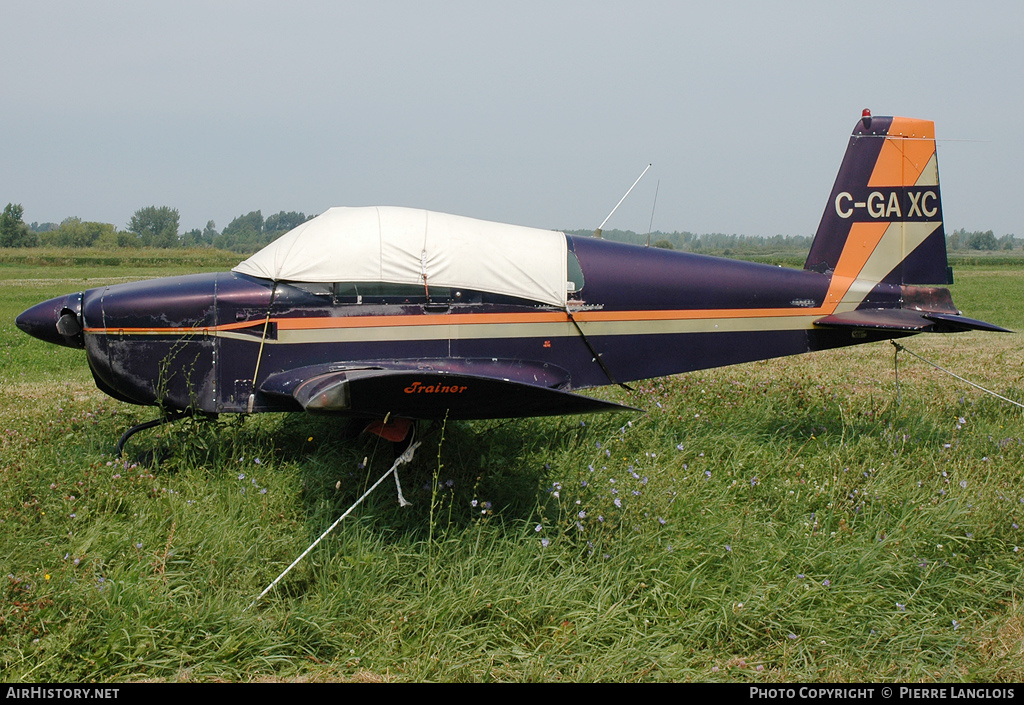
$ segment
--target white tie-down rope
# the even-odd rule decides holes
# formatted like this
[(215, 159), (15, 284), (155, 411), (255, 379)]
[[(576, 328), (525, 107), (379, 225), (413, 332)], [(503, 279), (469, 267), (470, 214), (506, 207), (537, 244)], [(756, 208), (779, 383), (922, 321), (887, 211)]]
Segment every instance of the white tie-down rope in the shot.
[(898, 352), (904, 351), (937, 369), (965, 383), (999, 399), (1019, 407), (1024, 408), (1024, 404), (1008, 398), (960, 376), (944, 368), (899, 344), (894, 341), (890, 341)]
[(243, 612), (250, 608), (264, 596), (321, 541), (390, 475), (394, 472), (401, 507), (409, 504), (402, 495), (400, 484), (398, 480), (397, 468), (401, 465), (410, 462), (416, 449), (420, 446), (420, 442), (416, 441), (410, 445), (395, 461), (391, 468), (386, 472), (347, 510), (327, 529), (252, 602)]

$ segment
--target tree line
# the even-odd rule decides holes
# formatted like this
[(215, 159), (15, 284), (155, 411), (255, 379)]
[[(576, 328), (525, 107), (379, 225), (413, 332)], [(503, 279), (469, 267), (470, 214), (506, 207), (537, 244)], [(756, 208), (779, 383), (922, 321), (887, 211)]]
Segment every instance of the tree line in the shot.
[[(243, 253), (254, 252), (288, 231), (313, 217), (300, 212), (279, 212), (264, 218), (259, 209), (236, 217), (220, 232), (211, 219), (204, 228), (180, 232), (179, 210), (165, 206), (149, 206), (136, 211), (123, 230), (110, 223), (83, 221), (77, 217), (66, 218), (60, 223), (24, 223), (22, 205), (8, 203), (0, 217), (0, 247), (129, 247), (184, 248), (209, 247)], [(799, 235), (751, 236), (719, 233), (699, 234), (688, 232), (655, 232), (642, 234), (627, 230), (607, 230), (602, 233), (606, 239), (684, 251), (727, 255), (807, 252), (813, 237)], [(998, 237), (991, 231), (968, 231), (961, 228), (946, 234), (947, 249), (951, 251), (979, 251), (1012, 250), (1018, 247), (1013, 233)], [(566, 230), (572, 235), (592, 235), (590, 230)]]
[(123, 230), (110, 223), (83, 221), (77, 217), (66, 218), (60, 223), (24, 223), (22, 205), (9, 203), (0, 217), (0, 247), (60, 247), (83, 248), (87, 247), (122, 248), (146, 247), (165, 248), (209, 247), (245, 253), (253, 252), (312, 217), (300, 212), (280, 212), (265, 218), (259, 210), (235, 217), (222, 231), (218, 231), (214, 221), (209, 220), (204, 228), (180, 232), (179, 210), (165, 206), (149, 206), (136, 211)]
[[(602, 238), (616, 241), (688, 252), (731, 255), (736, 253), (755, 254), (768, 254), (782, 252), (809, 251), (812, 237), (797, 235), (753, 236), (717, 233), (709, 233), (699, 234), (686, 231), (639, 233), (629, 230), (602, 230)], [(594, 231), (586, 230), (564, 231), (573, 235), (591, 235)]]
[[(717, 233), (696, 234), (688, 231), (667, 233), (659, 231), (643, 234), (627, 230), (606, 230), (601, 233), (605, 239), (688, 252), (727, 255), (744, 254), (748, 255), (805, 252), (809, 251), (813, 237), (798, 235), (755, 236)], [(969, 231), (961, 228), (946, 234), (947, 249), (953, 252), (1011, 250), (1020, 247), (1024, 247), (1024, 243), (1017, 243), (1014, 234), (1007, 234), (997, 238), (992, 231)], [(574, 235), (592, 235), (590, 230), (564, 231)]]
[(958, 229), (946, 234), (947, 249), (963, 251), (979, 251), (1012, 250), (1017, 246), (1014, 234), (1007, 234), (997, 238), (992, 230), (982, 231), (967, 231), (963, 229)]

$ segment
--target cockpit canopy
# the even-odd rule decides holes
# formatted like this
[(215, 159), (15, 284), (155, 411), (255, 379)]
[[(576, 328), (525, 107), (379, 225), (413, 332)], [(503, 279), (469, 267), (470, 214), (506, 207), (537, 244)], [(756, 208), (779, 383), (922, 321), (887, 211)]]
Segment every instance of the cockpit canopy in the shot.
[(566, 306), (567, 290), (576, 287), (567, 281), (567, 237), (561, 232), (492, 222), (431, 211), (399, 207), (336, 207), (298, 226), (235, 267), (234, 272), (276, 281), (314, 283), (358, 282), (462, 288), (506, 295), (561, 307)]

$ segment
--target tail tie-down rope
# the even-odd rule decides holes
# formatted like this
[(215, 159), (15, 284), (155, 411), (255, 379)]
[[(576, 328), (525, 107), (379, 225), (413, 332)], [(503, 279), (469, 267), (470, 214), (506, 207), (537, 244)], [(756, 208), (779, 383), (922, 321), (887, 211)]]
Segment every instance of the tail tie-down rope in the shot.
[(894, 341), (890, 340), (895, 349), (894, 358), (894, 366), (896, 371), (897, 389), (897, 402), (899, 398), (898, 365), (898, 352), (903, 351), (922, 361), (940, 371), (952, 377), (1003, 401), (1024, 409), (1024, 404), (1001, 395), (978, 384), (956, 374), (944, 368), (899, 344)]

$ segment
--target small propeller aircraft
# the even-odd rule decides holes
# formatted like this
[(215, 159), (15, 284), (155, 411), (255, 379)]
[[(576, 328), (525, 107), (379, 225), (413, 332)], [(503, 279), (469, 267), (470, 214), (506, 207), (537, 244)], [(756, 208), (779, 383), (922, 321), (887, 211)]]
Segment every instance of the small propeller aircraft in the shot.
[(1003, 331), (1000, 327), (962, 316), (943, 285), (953, 283), (946, 256), (933, 122), (899, 117), (873, 117), (866, 110), (854, 130), (803, 270), (632, 245), (421, 210), (393, 207), (333, 208), (294, 229), (228, 272), (173, 277), (100, 287), (51, 299), (24, 311), (16, 320), (22, 331), (48, 342), (84, 349), (98, 388), (118, 400), (161, 407), (166, 416), (125, 434), (183, 415), (299, 411), (365, 417), (386, 439), (401, 440), (414, 420), (518, 417), (621, 410), (630, 408), (579, 394), (575, 390), (930, 332)]

